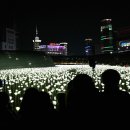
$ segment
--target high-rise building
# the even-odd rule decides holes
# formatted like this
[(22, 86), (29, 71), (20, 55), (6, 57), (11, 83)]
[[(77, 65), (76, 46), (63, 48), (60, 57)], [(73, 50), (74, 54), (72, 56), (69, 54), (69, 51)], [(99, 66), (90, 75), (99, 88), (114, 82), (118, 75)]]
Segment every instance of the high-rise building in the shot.
[(101, 53), (113, 53), (115, 49), (115, 47), (113, 42), (113, 38), (112, 23), (112, 19), (103, 19), (101, 22)]
[(36, 25), (36, 35), (34, 40), (33, 41), (33, 50), (35, 51), (39, 51), (40, 48), (39, 48), (41, 41), (38, 36), (38, 32), (37, 27)]
[(0, 41), (0, 49), (3, 50), (16, 50), (16, 31), (13, 29), (9, 28), (5, 27), (7, 28), (1, 28), (1, 32), (0, 35), (1, 35), (0, 38), (1, 36)]
[(89, 55), (87, 56), (92, 55), (96, 54), (95, 53), (95, 48), (93, 44), (93, 42), (91, 38), (86, 38), (85, 41), (85, 55)]

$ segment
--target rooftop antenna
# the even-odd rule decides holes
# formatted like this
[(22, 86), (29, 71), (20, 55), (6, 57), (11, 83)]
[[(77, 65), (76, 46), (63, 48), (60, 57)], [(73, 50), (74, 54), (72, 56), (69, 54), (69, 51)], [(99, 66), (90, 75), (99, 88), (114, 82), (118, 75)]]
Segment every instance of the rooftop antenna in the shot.
[(37, 25), (36, 26), (36, 36), (38, 36), (38, 32)]

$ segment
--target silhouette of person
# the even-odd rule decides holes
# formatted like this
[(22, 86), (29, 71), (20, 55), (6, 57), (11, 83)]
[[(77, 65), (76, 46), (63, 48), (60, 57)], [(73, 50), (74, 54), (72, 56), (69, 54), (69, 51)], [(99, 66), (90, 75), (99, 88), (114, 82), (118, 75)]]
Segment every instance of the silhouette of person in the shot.
[[(99, 92), (97, 88), (95, 86), (94, 82), (92, 78), (86, 74), (78, 74), (74, 79), (69, 82), (67, 87), (66, 94), (66, 101), (67, 121), (68, 125), (72, 125), (77, 127), (82, 126), (85, 128), (85, 127), (89, 127), (89, 124), (94, 122), (98, 116), (98, 110), (96, 110), (96, 109), (98, 105), (99, 100), (98, 95), (99, 97)], [(86, 122), (86, 120), (87, 120), (87, 124), (83, 122)]]
[(104, 84), (104, 92), (102, 94), (102, 102), (101, 100), (102, 104), (101, 103), (102, 107), (102, 113), (104, 113), (104, 115), (102, 114), (103, 121), (105, 119), (106, 119), (110, 118), (109, 122), (110, 124), (114, 122), (115, 120), (118, 121), (123, 120), (121, 119), (125, 120), (126, 119), (126, 115), (128, 115), (128, 112), (130, 108), (129, 106), (130, 100), (130, 95), (126, 92), (121, 91), (119, 88), (120, 86), (119, 87), (119, 82), (121, 78), (119, 72), (116, 70), (112, 69), (108, 69), (104, 71), (101, 75), (101, 79)]
[(54, 115), (56, 119), (56, 113), (55, 113), (53, 104), (51, 102), (50, 95), (46, 92), (41, 92), (39, 91), (35, 88), (28, 88), (25, 92), (24, 97), (23, 95), (23, 99), (21, 103), (19, 114), (20, 118), (19, 120), (19, 124), (22, 124), (24, 126), (36, 126), (40, 128), (40, 127), (44, 125), (44, 126), (48, 126), (49, 127), (47, 124), (48, 122), (52, 123), (52, 121), (56, 121), (54, 119)]
[(35, 88), (28, 88), (25, 92), (24, 97), (23, 95), (23, 99), (20, 106), (19, 115), (20, 119), (19, 119), (20, 121), (18, 122), (22, 124), (23, 123), (24, 125), (30, 122), (27, 121), (33, 122), (32, 123), (32, 125), (34, 121), (36, 124), (39, 120), (39, 112), (38, 114), (39, 110), (39, 108), (40, 104), (39, 106), (40, 96), (39, 91)]
[(96, 66), (96, 62), (94, 58), (89, 58), (89, 66), (92, 67), (93, 72)]
[(0, 123), (1, 125), (0, 126), (7, 126), (8, 123), (10, 126), (14, 126), (14, 125), (16, 121), (16, 115), (14, 115), (14, 113), (11, 107), (11, 105), (9, 99), (9, 95), (5, 92), (0, 92)]
[(63, 113), (64, 113), (66, 108), (65, 107), (65, 93), (58, 93), (57, 96), (57, 103), (56, 108), (58, 112)]
[(121, 94), (128, 94), (125, 92), (120, 91), (119, 86), (119, 82), (121, 78), (119, 72), (116, 70), (112, 69), (108, 69), (104, 71), (101, 76), (101, 79), (105, 86), (104, 91), (105, 94), (111, 95), (115, 95), (119, 96)]
[[(86, 112), (86, 111), (91, 109), (92, 105), (95, 105), (96, 99), (96, 98), (98, 95), (98, 90), (96, 89), (92, 78), (86, 74), (78, 74), (74, 79), (69, 82), (68, 87), (66, 93), (66, 97), (67, 95), (66, 99), (67, 111), (74, 112)], [(87, 105), (87, 109), (86, 107)]]

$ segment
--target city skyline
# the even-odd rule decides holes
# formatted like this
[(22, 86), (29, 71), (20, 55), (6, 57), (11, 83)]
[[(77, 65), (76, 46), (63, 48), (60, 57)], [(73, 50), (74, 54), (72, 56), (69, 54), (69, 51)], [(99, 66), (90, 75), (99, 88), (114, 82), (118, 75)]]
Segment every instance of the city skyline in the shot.
[(126, 5), (124, 6), (120, 4), (116, 5), (110, 3), (106, 5), (105, 4), (95, 3), (96, 4), (89, 3), (85, 5), (85, 3), (71, 3), (65, 2), (61, 3), (55, 2), (47, 3), (43, 3), (38, 0), (39, 1), (35, 2), (28, 3), (24, 1), (20, 2), (16, 1), (13, 2), (7, 1), (8, 9), (4, 14), (4, 19), (4, 23), (11, 24), (15, 23), (16, 25), (16, 29), (19, 33), (20, 41), (20, 48), (23, 49), (29, 49), (31, 48), (33, 44), (32, 40), (34, 39), (35, 35), (35, 28), (37, 23), (39, 34), (39, 36), (42, 41), (43, 44), (51, 42), (67, 42), (68, 44), (69, 52), (80, 54), (82, 54), (84, 50), (84, 42), (85, 38), (92, 38), (95, 45), (98, 46), (100, 41), (100, 21), (105, 18), (111, 18), (113, 27), (115, 30), (121, 27), (130, 25), (130, 17), (128, 9)]

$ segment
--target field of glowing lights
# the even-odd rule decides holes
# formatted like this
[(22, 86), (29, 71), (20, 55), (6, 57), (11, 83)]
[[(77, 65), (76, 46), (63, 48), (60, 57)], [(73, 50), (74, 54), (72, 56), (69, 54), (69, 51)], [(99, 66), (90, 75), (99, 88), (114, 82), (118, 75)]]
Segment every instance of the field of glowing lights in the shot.
[(120, 85), (120, 89), (123, 91), (128, 91), (126, 92), (130, 93), (130, 67), (113, 66), (107, 65), (97, 65), (94, 72), (93, 72), (91, 67), (88, 66), (90, 65), (58, 65), (54, 67), (40, 68), (30, 68), (18, 69), (14, 69), (0, 70), (0, 79), (5, 80), (5, 86), (0, 88), (2, 92), (3, 91), (4, 91), (8, 92), (10, 99), (10, 101), (13, 107), (13, 109), (18, 110), (19, 110), (19, 106), (22, 100), (23, 95), (27, 88), (31, 87), (35, 87), (39, 90), (42, 91), (47, 91), (50, 95), (54, 105), (56, 105), (56, 94), (60, 92), (65, 92), (66, 87), (69, 81), (73, 79), (76, 75), (80, 73), (84, 73), (89, 75), (94, 79), (96, 87), (100, 90), (98, 91), (103, 91), (103, 85), (101, 82), (101, 78), (100, 76), (103, 71), (107, 69), (114, 69), (118, 71), (121, 75)]

